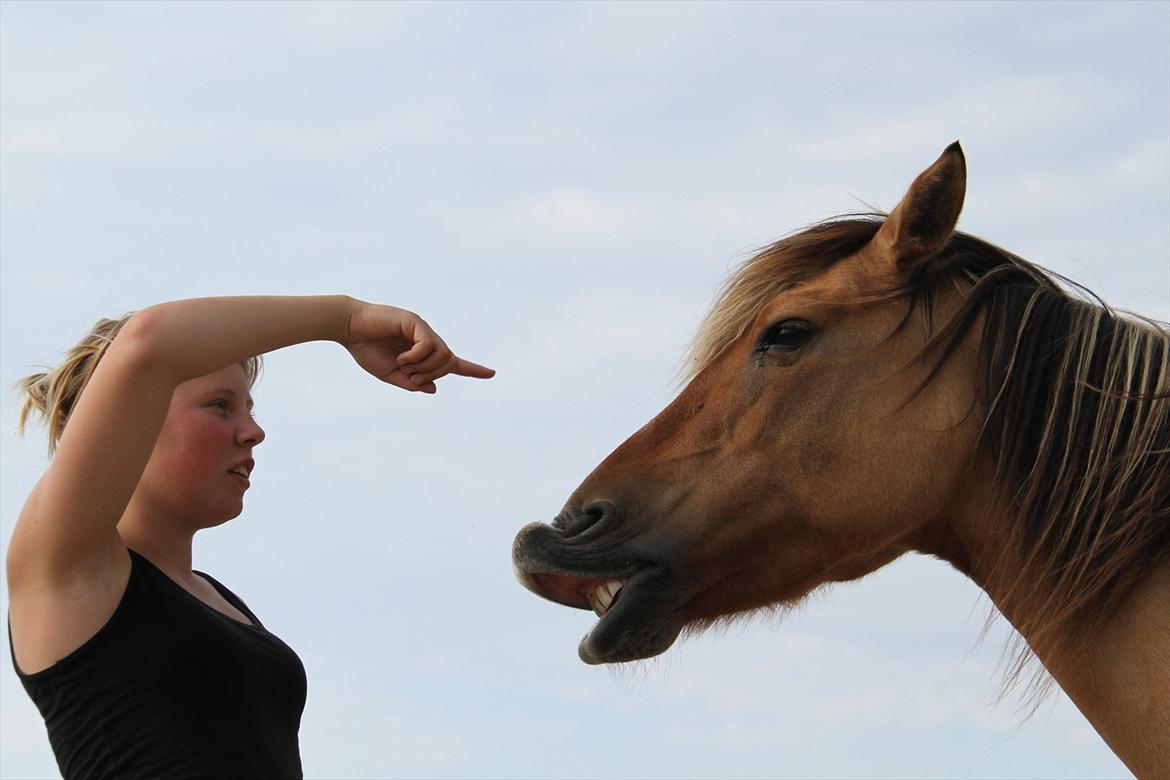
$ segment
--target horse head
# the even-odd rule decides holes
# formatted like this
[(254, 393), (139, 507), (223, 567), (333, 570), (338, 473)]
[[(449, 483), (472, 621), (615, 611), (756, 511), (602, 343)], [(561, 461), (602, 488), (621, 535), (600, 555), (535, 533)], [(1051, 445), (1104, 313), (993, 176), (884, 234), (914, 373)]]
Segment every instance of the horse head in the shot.
[(580, 644), (579, 655), (587, 664), (626, 661), (661, 654), (683, 630), (755, 608), (793, 603), (823, 583), (858, 578), (911, 549), (964, 498), (979, 434), (973, 338), (965, 338), (941, 366), (923, 359), (932, 335), (930, 320), (956, 307), (961, 287), (940, 291), (929, 306), (907, 304), (904, 291), (953, 235), (965, 195), (965, 156), (956, 142), (918, 178), (887, 219), (828, 222), (760, 252), (727, 286), (696, 339), (694, 376), (675, 401), (604, 460), (576, 490), (552, 525), (534, 523), (521, 530), (514, 544), (514, 565), (521, 583), (541, 596), (569, 606), (595, 609), (601, 620)]

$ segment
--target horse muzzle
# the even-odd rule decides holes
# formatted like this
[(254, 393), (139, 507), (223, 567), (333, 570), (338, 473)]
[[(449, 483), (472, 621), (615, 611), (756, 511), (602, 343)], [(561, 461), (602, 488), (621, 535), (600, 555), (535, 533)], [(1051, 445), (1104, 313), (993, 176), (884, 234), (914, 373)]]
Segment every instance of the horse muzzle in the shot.
[(681, 600), (674, 591), (669, 567), (638, 554), (630, 545), (608, 540), (602, 532), (612, 512), (612, 504), (581, 515), (562, 513), (553, 524), (533, 523), (521, 529), (513, 544), (513, 563), (516, 577), (525, 588), (546, 599), (578, 609), (592, 609), (600, 620), (581, 641), (577, 652), (584, 663), (597, 664), (637, 660), (662, 653), (674, 642), (685, 623)]

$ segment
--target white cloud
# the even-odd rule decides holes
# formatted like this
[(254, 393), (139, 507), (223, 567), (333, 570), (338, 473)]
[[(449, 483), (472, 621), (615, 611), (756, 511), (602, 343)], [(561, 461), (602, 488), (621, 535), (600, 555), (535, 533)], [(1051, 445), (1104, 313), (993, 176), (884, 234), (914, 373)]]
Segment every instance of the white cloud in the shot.
[(536, 229), (551, 234), (567, 234), (571, 236), (586, 233), (603, 233), (624, 227), (621, 211), (599, 199), (579, 190), (563, 189), (534, 195), (528, 200), (512, 204), (508, 210), (513, 218), (508, 221), (518, 224), (522, 228)]

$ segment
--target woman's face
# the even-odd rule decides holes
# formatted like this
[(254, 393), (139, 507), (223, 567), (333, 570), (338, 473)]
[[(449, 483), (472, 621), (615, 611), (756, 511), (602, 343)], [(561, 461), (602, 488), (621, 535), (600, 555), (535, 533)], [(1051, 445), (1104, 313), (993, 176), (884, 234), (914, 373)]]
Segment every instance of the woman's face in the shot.
[(175, 519), (194, 530), (218, 525), (240, 515), (253, 464), (252, 451), (266, 436), (251, 414), (252, 401), (243, 368), (237, 364), (181, 384), (174, 392), (163, 428), (139, 484), (138, 490), (161, 516)]

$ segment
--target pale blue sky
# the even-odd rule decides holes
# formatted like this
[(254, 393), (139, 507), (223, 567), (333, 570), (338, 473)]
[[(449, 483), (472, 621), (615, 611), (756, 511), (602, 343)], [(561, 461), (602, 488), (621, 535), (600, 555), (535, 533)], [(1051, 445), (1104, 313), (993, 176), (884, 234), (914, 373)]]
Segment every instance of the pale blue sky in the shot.
[[(727, 269), (752, 249), (810, 221), (868, 204), (891, 208), (914, 176), (957, 137), (966, 150), (971, 178), (961, 227), (1084, 283), (1116, 306), (1170, 319), (1170, 3), (777, 4), (21, 3), (0, 3), (0, 412), (0, 534), (6, 542), (19, 506), (45, 465), (39, 429), (18, 441), (11, 384), (35, 365), (52, 362), (98, 318), (168, 299), (211, 294), (340, 292), (418, 310), (461, 352), (500, 370), (493, 382), (447, 381), (436, 398), (408, 396), (369, 381), (335, 346), (307, 345), (273, 355), (255, 397), (267, 433), (245, 515), (198, 538), (195, 563), (235, 589), (305, 660), (311, 688), (300, 738), (308, 777), (1124, 777), (1128, 774), (1069, 702), (1059, 696), (1023, 723), (1012, 700), (995, 705), (1002, 624), (977, 644), (987, 605), (974, 587), (940, 563), (910, 557), (860, 582), (816, 597), (786, 621), (760, 620), (677, 645), (663, 659), (617, 672), (581, 665), (575, 646), (594, 618), (535, 599), (513, 580), (508, 551), (517, 528), (549, 518), (596, 463), (670, 400), (681, 353)], [(56, 772), (42, 724), (6, 660), (0, 678), (0, 776), (49, 778)]]

